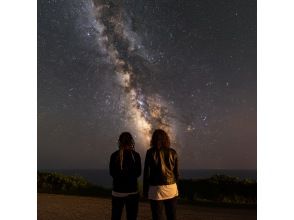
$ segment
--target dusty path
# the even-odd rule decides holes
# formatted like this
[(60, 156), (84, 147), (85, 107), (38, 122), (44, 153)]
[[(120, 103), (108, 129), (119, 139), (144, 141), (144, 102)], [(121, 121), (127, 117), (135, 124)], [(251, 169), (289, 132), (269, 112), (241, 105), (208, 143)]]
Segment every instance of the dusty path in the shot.
[[(87, 197), (71, 196), (47, 194), (38, 194), (38, 220), (97, 220), (110, 219), (111, 202), (110, 198), (97, 198)], [(256, 220), (256, 209), (237, 209), (221, 208), (201, 207), (186, 205), (178, 205), (177, 214), (178, 212), (178, 220)], [(145, 219), (151, 219), (150, 207), (148, 203), (140, 203), (138, 220)]]

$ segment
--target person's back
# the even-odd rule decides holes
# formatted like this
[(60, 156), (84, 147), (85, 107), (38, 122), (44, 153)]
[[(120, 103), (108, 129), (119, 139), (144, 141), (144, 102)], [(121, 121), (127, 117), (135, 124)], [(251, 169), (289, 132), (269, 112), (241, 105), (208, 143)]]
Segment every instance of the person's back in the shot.
[(149, 168), (150, 175), (149, 178), (149, 185), (167, 185), (172, 184), (177, 182), (179, 174), (178, 171), (178, 162), (177, 154), (175, 150), (171, 148), (149, 148), (151, 149), (147, 150), (145, 163)]
[(178, 157), (176, 151), (170, 147), (170, 141), (168, 136), (166, 132), (161, 129), (154, 130), (151, 140), (150, 145), (151, 149), (147, 150), (145, 159), (144, 168), (143, 191), (144, 196), (148, 198), (150, 202), (152, 214), (152, 220), (158, 220), (163, 219), (163, 206), (165, 209), (165, 213), (168, 220), (176, 220), (176, 205), (178, 193), (177, 182), (179, 176), (178, 167)]
[(118, 141), (119, 149), (113, 153), (110, 158), (109, 169), (110, 174), (113, 178), (112, 201), (112, 220), (120, 220), (124, 206), (126, 206), (126, 212), (128, 220), (136, 220), (138, 211), (139, 196), (137, 179), (141, 174), (141, 161), (140, 156), (134, 149), (135, 143), (132, 136), (129, 132), (123, 132), (120, 136)]
[[(138, 190), (137, 178), (141, 175), (141, 163), (140, 156), (138, 153), (131, 149), (126, 149), (121, 152), (121, 150), (118, 150), (114, 152), (111, 156), (109, 170), (110, 168), (110, 174), (113, 178), (113, 191), (121, 193), (137, 192)], [(122, 153), (123, 155), (123, 160), (121, 165), (119, 158), (121, 156), (118, 154)]]

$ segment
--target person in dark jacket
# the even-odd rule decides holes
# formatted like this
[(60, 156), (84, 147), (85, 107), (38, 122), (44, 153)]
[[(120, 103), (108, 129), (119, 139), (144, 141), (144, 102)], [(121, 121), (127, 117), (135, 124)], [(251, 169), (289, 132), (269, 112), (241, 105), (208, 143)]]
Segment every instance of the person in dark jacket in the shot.
[(166, 219), (163, 216), (163, 209), (165, 209), (165, 213), (168, 220), (176, 220), (176, 203), (178, 195), (177, 182), (179, 177), (178, 166), (178, 159), (177, 152), (170, 147), (170, 141), (169, 137), (165, 131), (161, 129), (156, 129), (153, 134), (150, 144), (151, 148), (147, 150), (146, 155), (144, 167), (143, 190), (143, 195), (150, 200), (152, 215), (152, 219), (155, 220)]
[(141, 160), (140, 156), (134, 149), (135, 144), (132, 135), (128, 132), (123, 132), (120, 136), (118, 142), (119, 150), (115, 151), (111, 156), (109, 166), (110, 174), (113, 178), (112, 201), (112, 220), (120, 220), (122, 215), (123, 209), (125, 205), (126, 207), (127, 220), (133, 220), (137, 219), (139, 198), (137, 178), (141, 175)]

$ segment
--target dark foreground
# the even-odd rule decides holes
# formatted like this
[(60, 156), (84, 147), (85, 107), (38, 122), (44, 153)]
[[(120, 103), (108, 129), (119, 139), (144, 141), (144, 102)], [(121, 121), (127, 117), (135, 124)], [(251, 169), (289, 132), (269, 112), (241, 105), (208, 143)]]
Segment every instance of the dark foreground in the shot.
[[(48, 194), (38, 193), (38, 220), (95, 220), (110, 219), (111, 203), (111, 198), (105, 198), (72, 196)], [(256, 209), (247, 209), (225, 208), (200, 207), (193, 205), (185, 205), (179, 204), (177, 211), (178, 220), (253, 220), (257, 219), (257, 213)], [(148, 203), (140, 202), (139, 213), (138, 220), (145, 219), (151, 219), (151, 215), (150, 208)]]

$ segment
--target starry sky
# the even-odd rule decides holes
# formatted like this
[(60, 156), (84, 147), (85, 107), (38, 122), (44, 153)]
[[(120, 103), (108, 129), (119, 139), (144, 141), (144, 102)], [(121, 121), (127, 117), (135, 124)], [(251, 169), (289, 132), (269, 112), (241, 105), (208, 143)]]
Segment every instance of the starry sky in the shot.
[(133, 134), (136, 144), (135, 148), (140, 153), (143, 161), (153, 129), (164, 128), (171, 137), (172, 145), (179, 153), (181, 169), (256, 169), (257, 155), (256, 103), (257, 99), (256, 58), (256, 0), (224, 0), (124, 0), (39, 0), (38, 5), (38, 89), (38, 169), (75, 168), (107, 168), (110, 154), (117, 149), (117, 139), (121, 132), (128, 131)]

